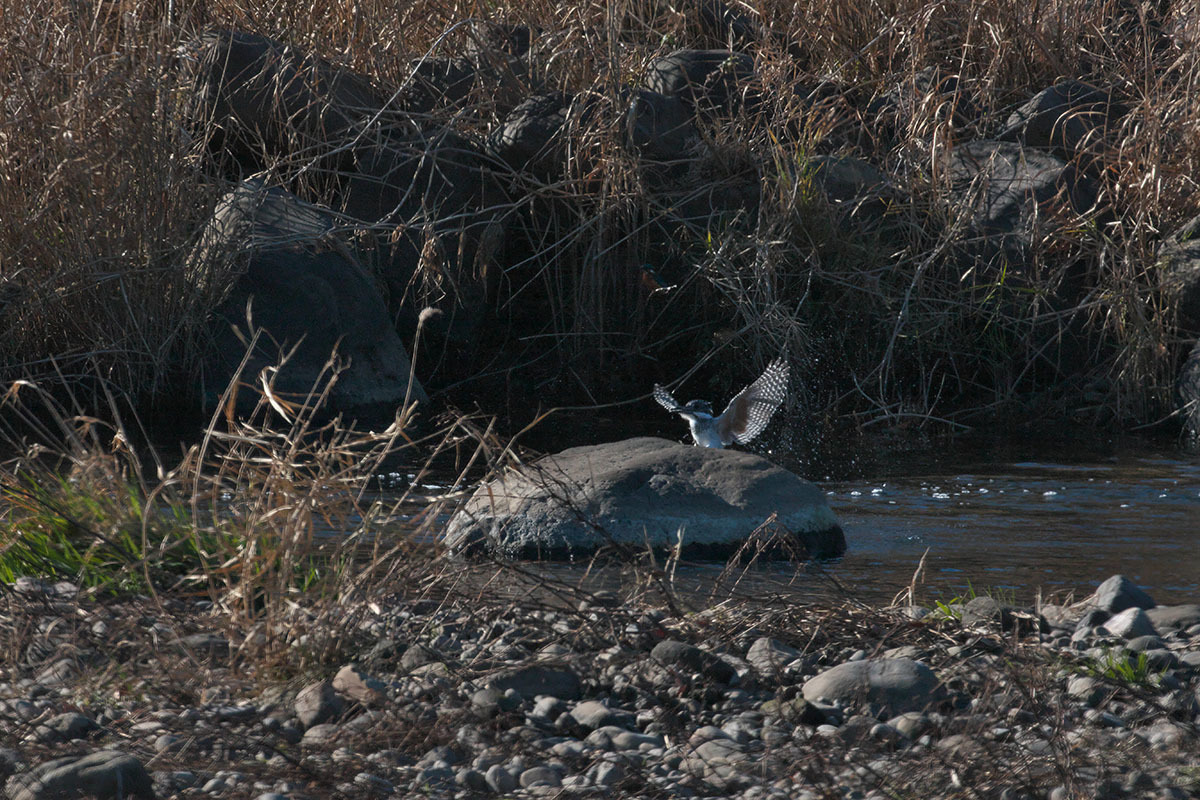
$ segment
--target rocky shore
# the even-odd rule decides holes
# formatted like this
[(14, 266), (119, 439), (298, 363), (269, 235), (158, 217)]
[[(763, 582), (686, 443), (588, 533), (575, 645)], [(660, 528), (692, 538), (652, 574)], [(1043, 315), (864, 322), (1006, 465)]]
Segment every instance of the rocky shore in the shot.
[(658, 573), (645, 574), (637, 591), (586, 591), (515, 566), (474, 566), (433, 576), (426, 582), (320, 604), (298, 596), (289, 617), (234, 626), (217, 601), (187, 597), (98, 599), (24, 578), (0, 589), (0, 635), (5, 644), (0, 680), (0, 768), (10, 800), (78, 796), (257, 798), (261, 800), (342, 797), (591, 797), (890, 798), (894, 797), (1077, 798), (1183, 798), (1200, 796), (1200, 605), (1156, 607), (1150, 595), (1116, 575), (1079, 603), (1020, 610), (983, 595), (964, 603), (872, 608), (782, 595), (685, 610)]

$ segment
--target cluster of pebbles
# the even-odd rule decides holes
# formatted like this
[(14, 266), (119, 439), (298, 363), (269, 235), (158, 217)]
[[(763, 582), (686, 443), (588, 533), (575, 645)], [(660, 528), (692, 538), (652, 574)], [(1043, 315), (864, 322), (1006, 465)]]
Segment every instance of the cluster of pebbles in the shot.
[[(0, 593), (0, 635), (6, 644), (0, 676), (0, 773), (10, 800), (70, 797), (211, 797), (268, 800), (339, 797), (699, 797), (872, 799), (897, 797), (1074, 798), (1183, 798), (1200, 796), (1200, 605), (1163, 606), (1117, 575), (1081, 603), (1021, 610), (982, 596), (962, 605), (890, 608), (773, 598), (683, 612), (675, 605), (621, 599), (614, 593), (489, 596), (485, 591), (418, 599), (403, 596), (346, 604), (340, 617), (295, 607), (288, 624), (264, 622), (235, 637), (211, 603), (188, 598), (105, 601), (82, 598), (71, 585), (52, 586), (24, 579)], [(284, 627), (277, 647), (269, 626)]]

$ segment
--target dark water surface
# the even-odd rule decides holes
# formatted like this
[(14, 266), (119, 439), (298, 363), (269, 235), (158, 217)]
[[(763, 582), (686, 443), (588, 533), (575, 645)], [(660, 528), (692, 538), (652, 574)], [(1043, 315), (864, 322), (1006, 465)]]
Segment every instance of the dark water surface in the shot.
[(1143, 586), (1160, 602), (1200, 602), (1200, 464), (1181, 455), (1123, 454), (1098, 463), (1059, 463), (1039, 460), (995, 463), (968, 470), (925, 473), (825, 483), (830, 503), (842, 521), (849, 548), (845, 557), (826, 566), (841, 582), (879, 600), (907, 586), (926, 548), (925, 583), (927, 595), (963, 593), (969, 584), (978, 591), (999, 589), (1026, 603), (1038, 592), (1086, 591), (1111, 574), (1121, 573)]

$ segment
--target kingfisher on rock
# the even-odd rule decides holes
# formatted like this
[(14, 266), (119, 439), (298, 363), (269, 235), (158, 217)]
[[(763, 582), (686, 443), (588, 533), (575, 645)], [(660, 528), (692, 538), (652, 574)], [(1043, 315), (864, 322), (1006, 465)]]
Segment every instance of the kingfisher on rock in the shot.
[(693, 400), (681, 406), (666, 389), (656, 383), (653, 393), (657, 402), (669, 411), (680, 414), (689, 424), (693, 440), (697, 446), (723, 448), (735, 442), (746, 445), (765, 429), (774, 413), (786, 398), (789, 378), (789, 366), (783, 359), (777, 358), (770, 363), (762, 375), (733, 398), (720, 416), (714, 417), (711, 404), (707, 401)]

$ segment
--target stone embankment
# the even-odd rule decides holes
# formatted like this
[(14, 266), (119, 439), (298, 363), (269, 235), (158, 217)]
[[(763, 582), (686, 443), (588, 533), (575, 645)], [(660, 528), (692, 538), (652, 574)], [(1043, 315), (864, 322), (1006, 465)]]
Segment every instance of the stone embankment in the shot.
[(0, 768), (12, 800), (37, 800), (83, 792), (99, 797), (325, 798), (330, 797), (817, 797), (1188, 798), (1200, 793), (1200, 605), (1157, 607), (1147, 593), (1116, 576), (1080, 604), (1019, 610), (982, 596), (963, 604), (870, 609), (855, 603), (756, 601), (681, 613), (678, 597), (579, 592), (549, 579), (521, 588), (523, 569), (498, 575), (511, 593), (383, 597), (344, 604), (336, 623), (299, 606), (290, 620), (263, 621), (243, 636), (227, 633), (209, 601), (174, 599), (94, 602), (67, 585), (52, 587), (23, 579), (0, 594), (0, 624), (7, 651), (0, 683)]

